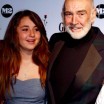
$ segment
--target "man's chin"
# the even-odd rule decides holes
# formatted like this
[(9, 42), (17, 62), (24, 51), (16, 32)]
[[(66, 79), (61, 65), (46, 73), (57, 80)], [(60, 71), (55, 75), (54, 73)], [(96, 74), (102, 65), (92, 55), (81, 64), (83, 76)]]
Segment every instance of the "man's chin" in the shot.
[(74, 31), (74, 32), (70, 30), (68, 31), (67, 31), (72, 38), (75, 39), (80, 39), (84, 37), (85, 36), (87, 35), (85, 34), (88, 34), (83, 31)]
[[(68, 32), (70, 36), (74, 39), (81, 39), (86, 36), (91, 27), (91, 25), (89, 23), (85, 28), (74, 31), (73, 32), (70, 28), (66, 27), (66, 32)], [(80, 31), (79, 32), (79, 30), (80, 30)]]

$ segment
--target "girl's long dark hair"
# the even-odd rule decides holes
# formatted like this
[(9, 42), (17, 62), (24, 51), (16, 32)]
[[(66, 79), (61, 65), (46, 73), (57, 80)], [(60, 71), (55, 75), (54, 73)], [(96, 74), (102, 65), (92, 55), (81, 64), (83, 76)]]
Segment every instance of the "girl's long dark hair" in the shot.
[(13, 85), (12, 78), (14, 77), (18, 74), (20, 66), (21, 61), (20, 48), (19, 41), (17, 33), (17, 28), (20, 22), (23, 17), (27, 16), (35, 23), (39, 30), (41, 34), (41, 37), (39, 45), (34, 49), (32, 57), (34, 63), (38, 65), (39, 65), (39, 69), (40, 79), (42, 87), (46, 86), (45, 85), (46, 75), (46, 71), (50, 54), (48, 46), (48, 40), (46, 35), (46, 31), (44, 26), (43, 23), (40, 18), (35, 12), (28, 10), (23, 10), (25, 11), (20, 11), (15, 14), (10, 21), (7, 28), (6, 32), (4, 36), (3, 45), (2, 49), (0, 49), (0, 102), (4, 97), (5, 99), (5, 94), (6, 92), (10, 93), (10, 87), (12, 86), (13, 89)]

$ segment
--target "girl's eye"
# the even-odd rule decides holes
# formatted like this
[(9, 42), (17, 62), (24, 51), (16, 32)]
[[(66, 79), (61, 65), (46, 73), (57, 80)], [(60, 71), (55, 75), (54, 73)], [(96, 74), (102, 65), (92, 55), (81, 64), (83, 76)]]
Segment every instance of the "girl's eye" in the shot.
[(38, 27), (36, 30), (35, 28), (35, 31), (39, 31)]
[(23, 31), (28, 31), (28, 29), (26, 28), (24, 29), (21, 30)]
[(35, 27), (34, 30), (35, 31), (39, 31), (39, 29)]

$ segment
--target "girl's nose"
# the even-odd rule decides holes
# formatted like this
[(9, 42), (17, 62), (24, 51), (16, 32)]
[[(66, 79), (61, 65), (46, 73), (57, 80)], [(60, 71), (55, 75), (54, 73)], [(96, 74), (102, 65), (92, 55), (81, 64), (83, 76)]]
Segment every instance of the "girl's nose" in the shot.
[(32, 30), (30, 30), (30, 36), (34, 37), (35, 35), (34, 31)]

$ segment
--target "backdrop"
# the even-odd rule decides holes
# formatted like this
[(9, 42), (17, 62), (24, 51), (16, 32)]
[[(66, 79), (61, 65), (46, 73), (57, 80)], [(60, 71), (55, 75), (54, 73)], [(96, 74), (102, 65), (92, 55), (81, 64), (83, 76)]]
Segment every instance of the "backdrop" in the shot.
[[(50, 38), (50, 37), (53, 33), (62, 31), (63, 29), (61, 14), (61, 12), (64, 0), (0, 0), (0, 11), (1, 9), (0, 16), (0, 39), (3, 39), (5, 31), (7, 27), (8, 23), (11, 18), (17, 11), (27, 9), (31, 10), (37, 13), (38, 13), (38, 14), (41, 18), (45, 26), (47, 33), (48, 38)], [(104, 34), (104, 25), (103, 27), (104, 23), (104, 0), (95, 0), (95, 2), (94, 2), (97, 9), (97, 17), (95, 22), (94, 25), (99, 27)]]

